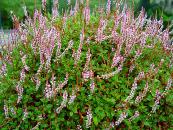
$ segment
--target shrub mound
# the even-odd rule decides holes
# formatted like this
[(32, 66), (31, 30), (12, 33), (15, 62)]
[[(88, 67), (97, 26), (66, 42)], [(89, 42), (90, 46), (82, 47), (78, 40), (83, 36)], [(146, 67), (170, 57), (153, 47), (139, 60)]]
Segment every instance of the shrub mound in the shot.
[[(117, 2), (115, 11), (110, 11), (110, 1), (108, 0), (106, 11), (99, 9), (100, 12), (95, 12), (91, 14), (89, 6), (79, 6), (81, 3), (76, 4), (75, 8), (68, 13), (66, 11), (62, 16), (58, 16), (56, 7), (52, 16), (40, 12), (36, 10), (32, 19), (25, 13), (27, 18), (24, 23), (20, 23), (17, 30), (19, 38), (17, 42), (8, 46), (8, 49), (4, 49), (2, 53), (2, 57), (0, 81), (0, 87), (1, 111), (0, 120), (1, 128), (8, 129), (88, 129), (113, 129), (117, 128), (132, 129), (156, 129), (162, 128), (167, 129), (173, 127), (173, 109), (172, 82), (173, 73), (172, 60), (172, 56), (173, 47), (169, 41), (169, 29), (163, 30), (162, 20), (152, 19), (148, 19), (143, 8), (137, 17), (134, 16), (133, 10)], [(18, 21), (14, 15), (13, 17), (14, 24)], [(57, 3), (53, 3), (55, 8)]]

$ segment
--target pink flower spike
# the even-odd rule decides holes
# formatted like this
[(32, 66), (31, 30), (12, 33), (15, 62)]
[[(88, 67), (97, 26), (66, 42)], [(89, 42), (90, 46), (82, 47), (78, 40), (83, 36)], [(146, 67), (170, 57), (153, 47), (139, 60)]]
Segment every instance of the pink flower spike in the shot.
[(83, 13), (86, 24), (88, 25), (90, 20), (90, 10), (89, 6), (86, 6), (84, 9)]
[(113, 59), (113, 62), (111, 67), (113, 68), (113, 67), (117, 66), (119, 62), (123, 60), (123, 56), (119, 55), (117, 56), (115, 55)]
[(111, 10), (110, 11), (111, 7), (111, 0), (108, 0), (107, 2), (106, 11), (107, 15), (109, 15)]

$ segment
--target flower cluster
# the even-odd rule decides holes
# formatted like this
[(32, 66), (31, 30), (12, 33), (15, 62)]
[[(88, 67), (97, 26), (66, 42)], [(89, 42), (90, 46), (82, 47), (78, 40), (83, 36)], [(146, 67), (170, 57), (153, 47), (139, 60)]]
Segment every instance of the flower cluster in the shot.
[(76, 2), (74, 8), (74, 12), (73, 10), (74, 14), (75, 15), (76, 15), (79, 9), (79, 4), (78, 0), (76, 0)]
[(20, 82), (24, 82), (26, 76), (25, 73), (25, 69), (22, 69), (21, 73), (20, 74)]
[(12, 108), (11, 106), (10, 110), (13, 115), (16, 115), (16, 111), (13, 106)]
[(82, 73), (82, 78), (83, 76), (84, 81), (88, 81), (88, 79), (93, 79), (94, 75), (93, 71), (92, 70), (88, 70), (90, 69), (89, 66), (89, 65), (91, 58), (90, 48), (88, 48), (88, 50), (86, 60), (85, 66)]
[(29, 67), (27, 66), (26, 61), (27, 56), (25, 54), (22, 58), (22, 62), (24, 66), (24, 69), (27, 71), (29, 71)]
[(6, 64), (2, 64), (0, 71), (0, 75), (6, 75), (7, 69)]
[(133, 82), (130, 94), (125, 100), (127, 102), (133, 98), (135, 94), (135, 92), (137, 88), (137, 82), (135, 80), (134, 83)]
[(77, 130), (82, 130), (82, 129), (81, 125), (77, 125), (77, 129), (76, 127)]
[(20, 84), (20, 83), (16, 86), (16, 90), (18, 94), (18, 98), (17, 103), (20, 103), (22, 98), (24, 89), (23, 88)]
[(134, 115), (132, 116), (128, 119), (130, 122), (137, 118), (138, 116), (139, 118), (139, 114), (140, 115), (138, 111), (135, 111)]
[(90, 90), (93, 94), (95, 87), (95, 83), (93, 79), (92, 78), (90, 85)]
[(20, 39), (25, 45), (27, 43), (28, 39), (27, 37), (28, 31), (27, 29), (23, 29), (25, 25), (21, 24), (20, 24), (18, 29), (18, 33), (20, 37)]
[(108, 0), (107, 2), (106, 11), (107, 15), (111, 14), (110, 13), (111, 5), (111, 0)]
[(103, 32), (105, 29), (107, 25), (107, 22), (109, 21), (102, 19), (104, 18), (101, 18), (99, 24), (98, 31), (97, 29), (96, 41), (100, 43), (101, 42), (105, 40), (106, 38), (106, 37)]
[(24, 115), (22, 119), (23, 120), (25, 120), (27, 118), (28, 114), (28, 112), (26, 108), (24, 110)]
[(44, 91), (45, 95), (46, 98), (49, 99), (53, 97), (54, 96), (54, 92), (51, 86), (48, 82), (47, 80), (46, 82), (46, 86)]
[(134, 63), (135, 63), (135, 62), (142, 54), (143, 49), (142, 48), (138, 49), (135, 53), (136, 53), (134, 57), (131, 61), (131, 65), (129, 69), (129, 73), (131, 73), (135, 68), (136, 67)]
[(145, 76), (145, 74), (142, 70), (142, 73), (141, 71), (135, 79), (135, 81), (138, 81), (144, 78)]
[(129, 115), (125, 112), (124, 112), (122, 113), (121, 113), (120, 117), (118, 119), (115, 123), (116, 127), (117, 126)]
[(158, 91), (160, 90), (156, 90), (155, 102), (153, 106), (152, 105), (152, 109), (151, 113), (157, 112), (156, 111), (156, 110), (158, 106), (158, 105), (160, 102), (160, 100), (162, 96), (161, 92)]
[(118, 63), (123, 61), (124, 57), (123, 59), (123, 56), (119, 55), (114, 54), (116, 55), (114, 56), (112, 66), (111, 65), (112, 68), (118, 65)]
[(118, 66), (117, 70), (110, 73), (101, 75), (102, 76), (96, 76), (99, 78), (106, 79), (110, 79), (108, 78), (112, 77), (117, 74), (122, 70), (122, 65), (121, 65), (119, 66)]
[(9, 115), (8, 110), (9, 112), (7, 104), (4, 102), (4, 110), (5, 116), (7, 119)]
[(68, 94), (67, 91), (64, 91), (63, 96), (63, 100), (60, 106), (60, 108), (59, 106), (56, 110), (57, 113), (59, 114), (64, 107), (66, 107)]
[(152, 105), (152, 109), (151, 113), (155, 113), (158, 106), (160, 102), (161, 98), (163, 98), (165, 96), (167, 96), (165, 95), (169, 92), (167, 92), (172, 86), (172, 80), (171, 76), (168, 80), (167, 85), (163, 93), (162, 93), (157, 89), (156, 91), (155, 102), (153, 106)]
[(86, 128), (90, 128), (90, 127), (92, 123), (92, 115), (90, 107), (87, 112), (87, 117), (86, 124)]
[(61, 39), (60, 32), (57, 32), (57, 49), (56, 56), (59, 56), (61, 51)]
[(67, 13), (65, 12), (62, 19), (64, 20), (62, 20), (63, 24), (63, 28), (67, 27), (66, 26), (67, 17)]
[(38, 129), (40, 124), (42, 123), (40, 122), (39, 122), (35, 125), (37, 126), (35, 126), (30, 130), (37, 130)]
[[(135, 92), (137, 88), (138, 87), (137, 82), (144, 78), (145, 76), (144, 72), (142, 70), (142, 73), (141, 71), (135, 79), (133, 84), (132, 85), (131, 91), (130, 94), (125, 100), (127, 102), (133, 98), (135, 94)], [(142, 97), (139, 96), (136, 100), (137, 103)], [(145, 96), (145, 93), (147, 92), (143, 93), (144, 94), (140, 96)], [(144, 91), (146, 91), (149, 89), (147, 88), (148, 89)]]
[(52, 73), (51, 83), (53, 91), (54, 90), (55, 92), (56, 84), (56, 78), (54, 73)]
[(162, 92), (162, 96), (166, 96), (164, 95), (168, 94), (168, 90), (170, 90), (173, 84), (172, 78), (171, 76), (168, 80), (167, 84), (163, 93)]
[(75, 65), (77, 65), (77, 63), (80, 59), (81, 54), (84, 40), (84, 29), (83, 29), (80, 35), (80, 43), (78, 49), (76, 54), (75, 52), (75, 58), (74, 56), (75, 60)]
[(144, 91), (139, 93), (140, 94), (136, 97), (135, 102), (137, 104), (141, 102), (142, 100), (146, 95), (148, 91), (149, 88), (148, 81), (145, 86)]
[[(28, 111), (32, 111), (31, 107), (37, 107), (34, 105), (29, 105), (22, 101), (23, 95), (34, 95), (32, 91), (28, 91), (28, 86), (41, 91), (35, 91), (34, 94), (40, 94), (30, 98), (34, 101), (39, 97), (44, 97), (43, 99), (53, 104), (58, 102), (62, 99), (56, 110), (55, 115), (60, 114), (63, 109), (67, 111), (72, 110), (74, 104), (76, 112), (77, 110), (80, 117), (80, 125), (77, 126), (77, 129), (81, 129), (83, 120), (87, 129), (97, 122), (101, 125), (102, 120), (93, 119), (93, 114), (99, 114), (95, 105), (99, 103), (101, 97), (106, 97), (105, 102), (112, 102), (116, 101), (116, 106), (107, 105), (108, 109), (104, 109), (105, 105), (100, 104), (98, 108), (102, 105), (103, 110), (117, 110), (122, 112), (116, 122), (112, 120), (111, 127), (120, 125), (127, 117), (134, 105), (137, 109), (133, 115), (126, 120), (131, 122), (139, 116), (138, 108), (142, 108), (139, 104), (145, 99), (150, 89), (150, 82), (154, 83), (157, 78), (162, 74), (164, 69), (163, 65), (168, 65), (167, 63), (172, 55), (172, 45), (168, 44), (170, 39), (169, 34), (169, 29), (163, 30), (163, 21), (155, 19), (154, 20), (148, 19), (143, 9), (136, 19), (134, 13), (127, 5), (120, 2), (116, 2), (116, 11), (111, 14), (111, 0), (108, 0), (105, 13), (95, 15), (91, 14), (88, 1), (86, 3), (86, 7), (79, 7), (80, 3), (76, 0), (75, 7), (64, 12), (61, 17), (58, 13), (58, 0), (53, 0), (52, 17), (46, 17), (46, 0), (42, 0), (43, 14), (41, 11), (35, 10), (33, 18), (28, 15), (25, 6), (24, 11), (26, 16), (26, 20), (18, 25), (17, 33), (20, 43), (21, 50), (27, 49), (21, 53), (22, 68), (15, 63), (15, 57), (11, 52), (3, 59), (2, 66), (0, 70), (0, 77), (4, 76), (0, 82), (5, 89), (7, 79), (13, 83), (16, 79), (20, 80), (15, 84), (18, 97), (16, 105), (11, 108), (10, 114), (8, 105), (4, 103), (4, 112), (7, 119), (11, 113), (15, 115), (19, 112), (14, 111), (23, 106), (25, 108), (22, 121), (27, 121)], [(158, 86), (151, 113), (155, 112), (161, 100), (168, 93), (172, 86), (172, 76), (168, 80), (167, 85), (162, 93)], [(119, 92), (130, 84), (130, 90), (123, 90), (123, 96), (128, 95), (124, 103), (124, 97), (118, 98), (121, 93), (117, 96), (112, 93)], [(160, 56), (154, 55), (147, 59), (148, 51), (152, 50), (159, 52)], [(11, 72), (13, 67), (15, 71), (19, 69), (20, 75), (15, 79)], [(75, 105), (74, 103), (78, 96), (84, 108), (81, 110), (81, 105)], [(78, 118), (74, 118), (70, 113), (70, 121), (74, 121), (74, 124), (79, 124)], [(41, 109), (48, 119), (54, 116), (47, 116), (42, 104), (36, 108)], [(32, 129), (37, 129), (40, 124), (41, 129), (41, 119), (35, 123), (36, 126)], [(165, 73), (166, 77), (171, 71), (172, 61), (170, 61), (168, 73)], [(110, 96), (102, 94), (109, 94), (110, 90), (114, 99), (107, 100)], [(121, 90), (106, 86), (115, 85), (122, 88)], [(154, 59), (156, 56), (155, 64), (150, 64), (152, 58)], [(17, 23), (18, 19), (13, 15), (13, 21)], [(89, 108), (86, 113), (82, 111), (92, 104)], [(113, 77), (117, 74), (121, 76), (118, 79)], [(35, 86), (27, 81), (31, 79)], [(85, 90), (90, 90), (91, 97)], [(68, 0), (68, 5), (71, 5), (71, 0)], [(144, 82), (145, 84), (144, 88), (140, 88)], [(46, 123), (52, 123), (53, 119), (49, 121)], [(68, 104), (68, 110), (64, 109)], [(146, 108), (145, 112), (149, 110), (151, 108)], [(19, 50), (16, 48), (14, 52), (15, 53)], [(148, 102), (153, 99), (147, 98)], [(58, 119), (57, 124), (62, 122)], [(160, 58), (160, 63), (156, 64)], [(129, 102), (134, 98), (134, 102)], [(102, 7), (101, 12), (105, 11)], [(139, 89), (141, 92), (136, 94)], [(62, 124), (60, 127), (67, 126)], [(40, 118), (45, 117), (42, 114)], [(79, 1), (83, 4), (83, 0)], [(89, 104), (85, 101), (89, 100)], [(63, 76), (65, 77), (61, 82)], [(97, 97), (98, 94), (102, 95)], [(63, 118), (63, 112), (61, 118)], [(150, 65), (149, 69), (147, 67)], [(111, 81), (116, 81), (111, 83)]]
[(88, 51), (86, 57), (86, 61), (85, 65), (84, 70), (88, 70), (89, 68), (89, 64), (91, 59), (91, 55), (90, 48), (88, 48)]
[(172, 82), (173, 82), (171, 77), (170, 77), (167, 83), (167, 85), (165, 89), (165, 91), (168, 91), (172, 86)]
[(58, 92), (67, 84), (69, 75), (68, 74), (67, 72), (65, 80), (63, 81), (65, 82), (60, 82), (55, 90), (57, 91), (55, 92)]
[(132, 72), (135, 68), (135, 66), (136, 65), (132, 64), (129, 69), (129, 73), (133, 73)]
[(41, 84), (41, 82), (39, 78), (37, 77), (39, 76), (34, 76), (30, 79), (36, 84), (36, 90), (38, 90)]
[(82, 76), (85, 82), (86, 81), (90, 78), (92, 78), (94, 75), (93, 71), (91, 70), (89, 71), (84, 71), (82, 72)]
[(64, 51), (65, 52), (63, 52), (56, 58), (59, 59), (64, 56), (69, 49), (71, 49), (74, 43), (72, 40), (70, 40), (68, 46)]
[(72, 95), (70, 97), (68, 104), (72, 104), (74, 101), (76, 97), (76, 95), (74, 91), (72, 91)]
[(90, 20), (90, 10), (89, 6), (87, 6), (84, 8), (83, 15), (84, 13), (84, 17), (86, 24), (89, 24)]
[(53, 5), (52, 12), (53, 18), (55, 18), (59, 15), (57, 5), (58, 7), (58, 0), (54, 0)]
[(38, 129), (40, 124), (41, 124), (41, 120), (43, 119), (43, 115), (42, 114), (38, 116), (38, 117), (40, 121), (37, 122), (36, 126), (35, 126), (30, 130), (37, 130)]

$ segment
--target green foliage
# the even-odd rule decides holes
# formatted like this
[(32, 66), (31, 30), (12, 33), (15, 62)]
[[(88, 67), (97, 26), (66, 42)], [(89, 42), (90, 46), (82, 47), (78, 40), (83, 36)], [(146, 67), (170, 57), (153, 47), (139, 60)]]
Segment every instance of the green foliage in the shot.
[[(39, 51), (36, 55), (31, 47), (32, 39), (32, 33), (28, 37), (27, 44), (19, 43), (15, 46), (10, 54), (7, 53), (4, 57), (8, 56), (9, 60), (2, 62), (7, 64), (7, 72), (5, 76), (0, 76), (0, 111), (0, 127), (3, 129), (30, 129), (38, 127), (37, 129), (76, 129), (77, 125), (81, 125), (82, 129), (86, 129), (87, 111), (91, 107), (93, 117), (90, 129), (104, 129), (109, 128), (111, 122), (117, 120), (122, 112), (125, 110), (130, 118), (137, 110), (141, 114), (131, 122), (126, 119), (118, 126), (115, 128), (130, 129), (167, 129), (172, 127), (173, 123), (173, 101), (172, 90), (169, 90), (169, 94), (165, 98), (161, 100), (159, 107), (155, 113), (150, 113), (154, 103), (156, 88), (163, 92), (168, 79), (172, 76), (173, 68), (169, 68), (167, 67), (170, 62), (171, 56), (170, 52), (163, 51), (162, 43), (158, 41), (154, 48), (145, 48), (142, 54), (134, 63), (136, 67), (132, 73), (128, 74), (131, 63), (130, 62), (134, 56), (134, 52), (132, 51), (125, 62), (121, 72), (108, 79), (101, 79), (96, 76), (115, 71), (117, 68), (110, 67), (115, 53), (111, 49), (117, 45), (115, 44), (110, 44), (114, 41), (108, 40), (98, 43), (93, 39), (97, 31), (100, 18), (98, 14), (91, 16), (91, 20), (89, 25), (85, 26), (81, 11), (74, 16), (67, 19), (66, 25), (63, 29), (63, 24), (61, 16), (52, 23), (55, 28), (61, 32), (61, 37), (62, 47), (61, 52), (67, 48), (68, 42), (72, 39), (75, 43), (72, 49), (67, 52), (64, 56), (57, 60), (56, 61), (55, 49), (54, 49), (51, 61), (50, 71), (48, 71), (44, 68), (41, 73), (40, 77), (41, 84), (38, 90), (36, 90), (36, 83), (32, 80), (41, 64)], [(134, 99), (123, 107), (124, 101), (129, 94), (135, 77), (142, 71), (149, 75), (138, 84), (139, 86), (135, 95), (136, 97), (143, 90), (147, 81), (149, 84), (149, 91), (146, 96), (140, 104), (134, 104), (135, 99)], [(45, 84), (48, 79), (51, 83), (52, 72), (56, 77), (56, 84), (64, 80), (66, 73), (69, 74), (68, 84), (63, 87), (57, 95), (50, 99), (45, 98), (44, 94)], [(94, 73), (95, 89), (93, 93), (90, 90), (90, 81), (83, 81), (82, 74), (86, 59), (86, 54), (89, 47), (91, 50), (92, 58), (90, 66)], [(16, 86), (20, 80), (20, 76), (23, 65), (21, 58), (21, 52), (27, 56), (26, 63), (30, 70), (26, 72), (26, 78), (21, 84), (24, 90), (21, 103), (16, 103), (18, 96), (16, 90)], [(80, 43), (80, 33), (84, 26), (85, 36), (90, 36), (90, 43), (84, 42), (83, 45), (81, 57), (76, 67), (74, 65), (74, 59), (71, 55), (73, 49), (76, 52)], [(72, 95), (73, 89), (76, 93), (76, 98), (72, 104), (67, 104), (58, 115), (55, 110), (60, 106), (63, 100), (63, 93), (67, 91), (68, 95)], [(151, 64), (159, 65), (161, 59), (165, 59), (163, 65), (159, 68), (159, 72), (155, 75), (150, 75), (149, 70)], [(103, 16), (109, 20), (108, 26), (105, 30), (105, 34), (110, 35), (110, 30), (109, 29), (113, 27), (113, 20), (111, 17)], [(3, 111), (4, 103), (9, 107), (9, 117), (6, 119)], [(141, 48), (137, 43), (134, 48)], [(28, 113), (26, 117), (24, 115), (26, 109)], [(16, 113), (11, 112), (12, 107)], [(47, 27), (50, 23), (50, 22), (49, 20)]]

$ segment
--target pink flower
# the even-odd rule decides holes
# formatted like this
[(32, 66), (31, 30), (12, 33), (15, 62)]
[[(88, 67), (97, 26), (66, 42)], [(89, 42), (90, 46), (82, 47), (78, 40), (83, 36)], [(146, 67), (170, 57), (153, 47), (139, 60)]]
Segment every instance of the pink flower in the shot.
[(59, 15), (57, 5), (58, 7), (58, 0), (53, 0), (53, 5), (52, 12), (53, 18), (55, 18)]
[(136, 60), (139, 56), (140, 57), (141, 54), (142, 56), (142, 50), (140, 49), (139, 48), (136, 52), (134, 59)]
[(93, 77), (94, 75), (93, 71), (91, 69), (90, 71), (86, 71), (82, 72), (82, 76), (85, 81), (89, 80), (88, 79)]
[(152, 113), (156, 112), (156, 110), (158, 106), (158, 105), (160, 102), (161, 96), (161, 92), (158, 91), (160, 90), (156, 90), (155, 102), (153, 106), (152, 107), (152, 112), (151, 110)]
[(92, 94), (94, 92), (95, 84), (94, 80), (92, 78), (90, 85), (90, 90)]
[(163, 36), (161, 38), (163, 39), (161, 39), (164, 44), (167, 44), (170, 38), (169, 37), (169, 33), (168, 29), (167, 29), (163, 31), (161, 36)]
[(59, 83), (57, 88), (56, 89), (57, 92), (60, 90), (67, 84), (69, 76), (67, 72), (65, 80), (63, 81), (65, 82), (61, 82)]
[(20, 103), (22, 98), (24, 89), (23, 88), (19, 83), (16, 87), (16, 90), (18, 94), (18, 97), (17, 104)]
[(116, 53), (113, 59), (113, 62), (111, 67), (113, 68), (113, 67), (117, 66), (120, 61), (123, 61), (123, 56), (119, 55), (117, 57)]
[(97, 76), (98, 78), (107, 79), (108, 79), (119, 73), (122, 69), (123, 65), (119, 65), (116, 71), (111, 72), (106, 74), (100, 75), (102, 76)]
[(11, 107), (10, 110), (13, 115), (16, 115), (16, 111), (15, 111), (14, 107)]
[(56, 110), (57, 113), (59, 114), (64, 107), (66, 107), (68, 94), (67, 91), (64, 91), (63, 96), (63, 101), (61, 103), (60, 108), (59, 106)]
[(90, 18), (90, 10), (89, 6), (86, 6), (84, 9), (83, 13), (86, 24), (89, 24)]
[(57, 34), (57, 50), (56, 55), (60, 55), (61, 49), (61, 39), (60, 32), (55, 33)]
[(115, 123), (116, 127), (117, 126), (129, 115), (125, 112), (123, 112)]
[(135, 66), (133, 63), (130, 67), (129, 72), (130, 73), (134, 70)]
[(125, 100), (127, 103), (129, 101), (134, 97), (136, 89), (137, 89), (137, 82), (135, 80), (134, 83), (132, 85), (131, 91), (129, 95)]
[(77, 63), (80, 59), (81, 54), (84, 40), (84, 29), (82, 29), (82, 33), (80, 35), (80, 42), (77, 52), (75, 56), (75, 65), (77, 65)]
[(26, 61), (27, 56), (25, 55), (24, 55), (21, 60), (22, 60), (23, 66), (24, 64), (24, 69), (27, 71), (29, 71), (29, 67), (27, 66)]
[(90, 107), (87, 112), (87, 117), (86, 124), (86, 128), (90, 128), (90, 127), (92, 123), (92, 115)]
[(79, 9), (79, 4), (78, 0), (76, 0), (75, 6), (74, 9), (74, 16), (76, 14)]
[(106, 11), (107, 15), (111, 14), (110, 13), (111, 5), (111, 0), (108, 0), (107, 2)]
[(53, 97), (54, 95), (54, 94), (53, 90), (51, 86), (48, 82), (47, 80), (46, 82), (46, 86), (44, 92), (46, 98), (49, 99)]
[(137, 111), (135, 111), (135, 114), (127, 120), (131, 121), (130, 122), (137, 118), (139, 116), (139, 112)]
[(28, 114), (28, 112), (26, 108), (24, 110), (24, 115), (22, 119), (23, 120), (25, 120), (27, 118)]
[(73, 89), (72, 94), (70, 97), (68, 104), (72, 104), (74, 101), (76, 97), (74, 90)]
[(8, 110), (9, 112), (8, 108), (7, 103), (6, 105), (4, 101), (4, 110), (5, 116), (7, 119), (9, 115)]
[(145, 74), (142, 70), (142, 73), (141, 71), (135, 79), (136, 81), (139, 80), (143, 79), (145, 76)]
[(105, 39), (105, 36), (103, 32), (105, 29), (107, 25), (107, 20), (103, 20), (103, 18), (101, 18), (99, 24), (98, 31), (97, 29), (96, 41), (100, 43), (101, 42)]
[(7, 69), (6, 64), (2, 64), (0, 71), (0, 75), (6, 75)]
[(139, 93), (140, 94), (136, 97), (135, 102), (137, 104), (141, 102), (142, 100), (146, 95), (149, 89), (148, 81), (145, 86), (144, 91)]
[(163, 98), (167, 93), (168, 95), (168, 91), (171, 89), (172, 85), (172, 81), (173, 83), (172, 78), (171, 76), (168, 80), (167, 84), (163, 93), (162, 94)]
[(91, 59), (91, 57), (90, 48), (88, 48), (87, 56), (86, 57), (86, 61), (85, 65), (84, 70), (88, 70), (89, 68), (89, 63)]
[(25, 68), (23, 68), (20, 74), (20, 82), (24, 82), (26, 76), (25, 73)]
[(141, 10), (139, 15), (137, 19), (136, 20), (136, 26), (139, 26), (137, 27), (142, 28), (144, 25), (146, 21), (147, 15), (146, 16), (145, 11), (143, 7), (142, 10)]

